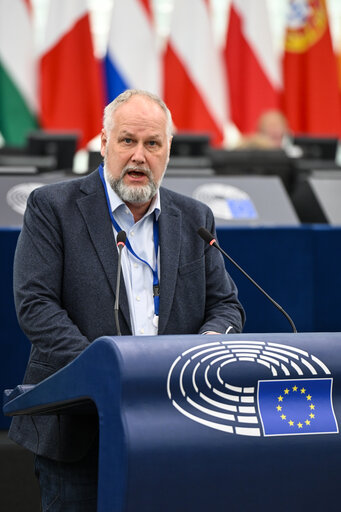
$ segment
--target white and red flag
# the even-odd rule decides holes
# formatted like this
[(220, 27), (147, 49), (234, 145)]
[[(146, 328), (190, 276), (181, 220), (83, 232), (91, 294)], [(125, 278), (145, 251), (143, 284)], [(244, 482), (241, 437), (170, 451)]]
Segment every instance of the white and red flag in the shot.
[(224, 127), (226, 120), (226, 90), (221, 58), (214, 40), (208, 3), (204, 0), (175, 0), (168, 43), (164, 57), (164, 98), (172, 113), (174, 123), (177, 131), (198, 132), (210, 134), (212, 144), (218, 146), (222, 144), (224, 137)]
[(79, 147), (83, 147), (101, 131), (103, 106), (103, 85), (100, 66), (94, 55), (87, 2), (83, 0), (51, 0), (49, 10), (45, 37), (40, 62), (40, 84), (41, 124), (44, 129), (72, 131), (78, 131), (80, 135)]
[(270, 21), (266, 0), (232, 0), (230, 7), (229, 20), (224, 51), (224, 56), (229, 90), (230, 118), (242, 133), (249, 133), (255, 131), (258, 120), (261, 114), (267, 110), (279, 108), (280, 104), (281, 82), (279, 60), (275, 53), (270, 26)]

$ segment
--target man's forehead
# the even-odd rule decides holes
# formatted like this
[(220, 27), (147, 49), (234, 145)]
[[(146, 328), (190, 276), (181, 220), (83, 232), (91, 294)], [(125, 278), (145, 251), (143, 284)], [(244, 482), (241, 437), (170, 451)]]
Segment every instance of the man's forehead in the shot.
[(127, 137), (134, 137), (138, 135), (144, 136), (149, 138), (158, 139), (162, 139), (165, 133), (165, 129), (160, 127), (151, 125), (152, 126), (140, 125), (140, 123), (130, 124), (124, 123), (117, 125), (117, 135)]
[[(165, 113), (158, 104), (149, 100), (148, 105), (142, 105), (142, 108), (136, 107), (131, 100), (130, 100), (123, 104), (114, 112), (113, 121), (113, 129), (118, 135), (129, 136), (135, 136), (138, 134), (149, 137), (158, 138), (164, 138), (167, 133), (167, 121)], [(154, 104), (156, 108), (154, 110)]]
[(166, 123), (166, 114), (159, 104), (147, 97), (137, 95), (131, 97), (131, 98), (119, 106), (114, 113), (114, 118), (118, 119), (125, 118), (129, 118), (136, 119), (141, 118), (154, 119), (160, 121), (161, 123), (163, 119)]

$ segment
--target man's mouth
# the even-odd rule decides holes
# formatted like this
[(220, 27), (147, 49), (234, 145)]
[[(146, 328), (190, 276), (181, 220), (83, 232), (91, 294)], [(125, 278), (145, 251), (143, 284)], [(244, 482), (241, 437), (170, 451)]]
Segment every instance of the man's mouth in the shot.
[(127, 175), (132, 179), (135, 180), (141, 180), (146, 177), (149, 178), (149, 175), (150, 173), (148, 169), (134, 168), (129, 168), (125, 171), (124, 176)]
[(132, 171), (128, 171), (128, 172), (127, 175), (128, 173), (131, 177), (135, 177), (137, 178), (145, 176), (147, 174), (143, 171), (137, 170), (130, 170)]

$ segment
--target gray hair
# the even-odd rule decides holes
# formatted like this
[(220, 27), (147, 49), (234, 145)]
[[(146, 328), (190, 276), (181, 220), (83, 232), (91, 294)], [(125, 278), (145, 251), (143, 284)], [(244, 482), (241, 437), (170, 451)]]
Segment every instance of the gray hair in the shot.
[(157, 95), (153, 93), (144, 90), (134, 89), (128, 89), (119, 95), (110, 103), (105, 107), (104, 112), (103, 121), (103, 125), (108, 137), (113, 127), (113, 115), (119, 106), (123, 104), (129, 100), (132, 96), (136, 95), (143, 96), (158, 104), (164, 112), (166, 116), (167, 124), (167, 133), (168, 137), (172, 136), (173, 129), (173, 125), (171, 113), (164, 101)]

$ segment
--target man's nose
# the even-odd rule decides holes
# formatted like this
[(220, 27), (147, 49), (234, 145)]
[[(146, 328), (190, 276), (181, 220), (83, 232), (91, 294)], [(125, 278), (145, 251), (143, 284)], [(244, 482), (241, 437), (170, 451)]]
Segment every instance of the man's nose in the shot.
[(134, 151), (131, 160), (136, 163), (145, 163), (146, 159), (145, 154), (145, 149), (143, 143), (139, 143), (135, 146)]

